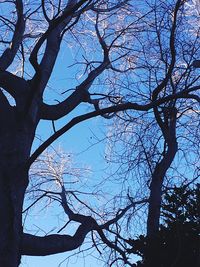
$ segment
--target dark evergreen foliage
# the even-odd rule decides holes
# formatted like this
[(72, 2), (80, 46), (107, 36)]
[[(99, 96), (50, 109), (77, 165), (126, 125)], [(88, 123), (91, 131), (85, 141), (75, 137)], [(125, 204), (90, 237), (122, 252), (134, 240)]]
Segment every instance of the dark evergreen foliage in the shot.
[(163, 221), (160, 226), (159, 235), (152, 240), (148, 240), (145, 236), (141, 236), (136, 240), (132, 240), (133, 248), (130, 250), (142, 257), (142, 261), (139, 261), (136, 266), (139, 267), (144, 267), (151, 266), (151, 263), (147, 262), (146, 261), (147, 244), (149, 243), (157, 248), (156, 262), (153, 264), (160, 267), (190, 267), (188, 266), (196, 267), (200, 266), (200, 194), (200, 186), (198, 183), (194, 189), (185, 187), (175, 188), (172, 190), (166, 192), (164, 198), (162, 206), (162, 215)]

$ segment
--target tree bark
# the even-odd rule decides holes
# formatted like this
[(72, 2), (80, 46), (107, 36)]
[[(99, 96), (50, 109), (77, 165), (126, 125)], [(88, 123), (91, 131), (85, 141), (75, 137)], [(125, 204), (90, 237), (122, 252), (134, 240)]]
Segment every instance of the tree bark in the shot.
[(22, 208), (25, 190), (27, 185), (27, 180), (24, 174), (19, 176), (20, 171), (18, 174), (10, 172), (9, 174), (5, 171), (1, 169), (0, 180), (0, 214), (1, 218), (0, 223), (0, 266), (15, 267), (19, 265), (21, 256), (20, 255), (20, 247), (22, 232)]
[(158, 240), (157, 240), (159, 232), (160, 211), (161, 207), (162, 195), (162, 188), (164, 180), (166, 173), (174, 159), (178, 148), (178, 144), (176, 138), (176, 117), (177, 113), (176, 109), (172, 108), (167, 111), (167, 116), (166, 121), (161, 121), (161, 118), (157, 117), (157, 121), (160, 120), (159, 124), (161, 127), (165, 140), (167, 147), (167, 151), (163, 153), (163, 157), (161, 161), (157, 163), (154, 171), (152, 177), (150, 188), (150, 193), (148, 213), (147, 224), (147, 245), (145, 259), (145, 266), (150, 267), (152, 266), (157, 267), (161, 267), (158, 261), (158, 257), (157, 253), (158, 249)]
[[(35, 130), (35, 126), (26, 119), (22, 119), (20, 113), (16, 109), (16, 107), (10, 107), (3, 110), (0, 115), (0, 121), (2, 126), (0, 129), (0, 266), (11, 267), (15, 267), (19, 266), (21, 257), (20, 247), (23, 232), (22, 227), (22, 211), (25, 191), (28, 184), (28, 170), (24, 168), (25, 164), (30, 156), (30, 152)], [(6, 106), (6, 101), (4, 103)]]
[(73, 236), (67, 235), (60, 235), (56, 234), (44, 236), (43, 237), (39, 236), (32, 235), (24, 233), (23, 236), (22, 240), (21, 253), (23, 255), (42, 256), (51, 255), (59, 253), (73, 250), (81, 246), (87, 234), (91, 229), (90, 224), (85, 223), (87, 224), (81, 224), (78, 228), (76, 232)]

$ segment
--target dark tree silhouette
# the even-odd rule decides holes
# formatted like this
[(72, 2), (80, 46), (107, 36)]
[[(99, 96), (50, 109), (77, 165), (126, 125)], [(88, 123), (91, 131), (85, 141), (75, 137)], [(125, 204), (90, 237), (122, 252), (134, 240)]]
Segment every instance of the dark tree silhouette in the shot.
[[(178, 150), (178, 144), (176, 131), (178, 119), (183, 117), (179, 125), (187, 123), (187, 113), (198, 114), (197, 102), (199, 102), (198, 69), (195, 73), (192, 63), (197, 57), (199, 50), (199, 36), (197, 27), (191, 25), (191, 16), (187, 10), (187, 1), (156, 1), (152, 5), (152, 1), (106, 0), (33, 1), (13, 0), (2, 0), (0, 4), (0, 88), (0, 125), (0, 266), (15, 267), (20, 264), (21, 255), (47, 255), (72, 250), (80, 246), (89, 232), (95, 230), (103, 242), (120, 255), (120, 259), (131, 266), (125, 251), (115, 242), (109, 240), (105, 233), (124, 216), (129, 209), (143, 203), (149, 203), (147, 226), (147, 234), (150, 239), (158, 233), (163, 184), (165, 176)], [(112, 118), (115, 114), (131, 120), (127, 109), (139, 119), (146, 116), (155, 123), (161, 134), (161, 150), (155, 156), (152, 168), (149, 198), (141, 198), (135, 201), (128, 197), (128, 203), (105, 222), (95, 220), (91, 213), (87, 215), (74, 212), (70, 205), (64, 185), (61, 183), (56, 197), (70, 220), (80, 224), (73, 236), (56, 234), (40, 237), (23, 232), (22, 219), (23, 201), (29, 181), (29, 170), (31, 165), (46, 148), (60, 136), (79, 123), (97, 116)], [(70, 46), (77, 52), (72, 68), (76, 73), (73, 84), (68, 84), (62, 95), (68, 95), (57, 103), (47, 104), (44, 100), (50, 83), (59, 53), (66, 44)], [(38, 125), (43, 120), (52, 121), (54, 133), (31, 154), (32, 147)], [(82, 115), (74, 116), (68, 123), (57, 131), (54, 126), (54, 121), (66, 116), (83, 103), (87, 106)], [(87, 112), (89, 106), (92, 112)], [(151, 254), (155, 254), (150, 247)]]
[(172, 189), (164, 194), (161, 208), (162, 220), (157, 237), (152, 242), (156, 248), (157, 252), (156, 258), (156, 262), (147, 262), (148, 257), (146, 257), (148, 238), (144, 236), (141, 236), (137, 239), (129, 241), (133, 246), (131, 250), (135, 253), (142, 257), (143, 260), (138, 262), (136, 266), (154, 266), (170, 266), (178, 267), (181, 266), (192, 266), (196, 267), (199, 266), (200, 260), (199, 255), (200, 251), (199, 244), (200, 240), (199, 233), (200, 226), (199, 219), (200, 212), (199, 210), (200, 192), (199, 183), (192, 189), (182, 185), (181, 187)]

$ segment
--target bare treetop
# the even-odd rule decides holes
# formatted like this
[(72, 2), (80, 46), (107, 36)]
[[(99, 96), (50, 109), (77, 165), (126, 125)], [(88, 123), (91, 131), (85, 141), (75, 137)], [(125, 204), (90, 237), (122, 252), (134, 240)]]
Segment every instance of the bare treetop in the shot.
[[(173, 175), (185, 182), (186, 174), (176, 165), (180, 161), (182, 166), (192, 166), (192, 174), (195, 178), (198, 169), (197, 158), (199, 151), (199, 97), (199, 59), (200, 44), (199, 39), (199, 1), (179, 0), (156, 1), (146, 0), (137, 1), (129, 0), (56, 0), (40, 1), (6, 0), (0, 2), (0, 140), (0, 234), (0, 266), (15, 267), (19, 265), (22, 254), (35, 255), (47, 255), (72, 250), (80, 246), (89, 232), (97, 231), (100, 242), (111, 250), (110, 267), (118, 260), (132, 267), (127, 248), (128, 244), (124, 224), (130, 225), (130, 216), (135, 219), (133, 210), (137, 207), (147, 207), (146, 226), (148, 239), (147, 262), (155, 262), (156, 249), (151, 250), (151, 241), (158, 233), (163, 190), (168, 188), (168, 184), (175, 185)], [(61, 174), (55, 174), (51, 161), (47, 158), (48, 167), (52, 169), (51, 176), (46, 170), (45, 175), (53, 177), (53, 186), (47, 181), (44, 194), (56, 199), (69, 220), (79, 224), (74, 236), (57, 234), (41, 237), (23, 233), (22, 220), (23, 201), (29, 181), (29, 169), (38, 157), (56, 140), (76, 125), (97, 116), (108, 119), (110, 140), (107, 160), (118, 164), (117, 178), (122, 182), (125, 195), (122, 202), (114, 202), (123, 205), (115, 214), (107, 212), (102, 224), (102, 216), (97, 216), (97, 211), (79, 200), (74, 192), (67, 192)], [(41, 120), (52, 121), (53, 134), (32, 152), (32, 147), (38, 125)], [(55, 126), (55, 121), (65, 117), (68, 122), (58, 130)], [(62, 80), (67, 80), (63, 87), (52, 78), (55, 70)], [(85, 208), (84, 212), (75, 209), (70, 199), (77, 201)], [(132, 176), (132, 183), (138, 190), (127, 188), (127, 183), (130, 172)], [(53, 102), (53, 94), (47, 93), (50, 87), (60, 96)], [(33, 184), (39, 191), (44, 177), (37, 184)], [(78, 105), (83, 107), (81, 114), (76, 115)], [(64, 60), (59, 59), (62, 51)], [(189, 158), (187, 149), (193, 155)], [(92, 242), (96, 247), (96, 242), (92, 237)], [(66, 66), (60, 64), (65, 60)]]

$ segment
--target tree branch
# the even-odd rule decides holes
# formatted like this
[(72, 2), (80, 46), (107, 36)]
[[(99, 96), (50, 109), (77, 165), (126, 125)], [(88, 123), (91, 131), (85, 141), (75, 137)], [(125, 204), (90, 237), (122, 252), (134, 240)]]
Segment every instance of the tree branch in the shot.
[(126, 259), (125, 254), (120, 248), (108, 240), (103, 232), (103, 229), (108, 228), (112, 224), (116, 222), (121, 219), (124, 214), (133, 206), (133, 202), (125, 208), (118, 212), (117, 215), (106, 223), (99, 226), (95, 220), (90, 216), (86, 216), (81, 214), (75, 213), (71, 210), (67, 202), (65, 189), (63, 185), (61, 194), (60, 192), (61, 197), (61, 201), (63, 208), (65, 212), (68, 216), (70, 221), (74, 221), (82, 224), (78, 228), (74, 236), (66, 235), (61, 235), (55, 234), (42, 237), (32, 235), (28, 234), (23, 234), (22, 243), (22, 255), (42, 256), (54, 254), (73, 250), (81, 246), (87, 234), (92, 230), (96, 230), (100, 236), (103, 242), (113, 249), (117, 251), (122, 255), (124, 259)]
[[(29, 159), (26, 164), (26, 167), (29, 169), (32, 164), (41, 153), (58, 138), (73, 127), (79, 123), (92, 118), (95, 117), (104, 115), (108, 113), (115, 113), (121, 111), (128, 110), (128, 109), (132, 110), (147, 111), (170, 100), (181, 98), (185, 98), (185, 96), (189, 94), (188, 93), (187, 91), (182, 91), (178, 93), (170, 95), (161, 99), (156, 100), (147, 104), (141, 105), (134, 103), (129, 102), (116, 105), (102, 109), (93, 111), (76, 117), (74, 118), (50, 137), (39, 147), (34, 152)], [(199, 89), (199, 86), (195, 88)], [(188, 91), (190, 91), (189, 88)]]
[(37, 149), (35, 151), (31, 156), (28, 161), (27, 160), (26, 167), (28, 168), (28, 170), (31, 165), (42, 152), (59, 137), (70, 129), (77, 124), (84, 121), (97, 116), (107, 114), (105, 113), (109, 113), (121, 111), (127, 109), (143, 110), (144, 111), (148, 110), (149, 106), (149, 105), (140, 106), (140, 105), (133, 103), (124, 103), (126, 104), (121, 104), (117, 106), (114, 106), (95, 111), (78, 116), (74, 118), (68, 123), (54, 134), (50, 137)]
[(176, 3), (176, 4), (173, 16), (173, 22), (170, 35), (170, 40), (169, 44), (171, 55), (171, 60), (167, 73), (165, 77), (159, 85), (154, 89), (152, 97), (154, 101), (158, 95), (161, 91), (167, 84), (171, 76), (175, 65), (176, 59), (176, 55), (175, 40), (177, 23), (177, 19), (179, 8), (180, 8), (182, 4), (182, 0), (178, 0)]
[[(35, 109), (35, 96), (39, 96), (40, 100), (44, 91), (51, 75), (60, 49), (60, 45), (63, 37), (62, 33), (71, 20), (75, 12), (86, 2), (90, 2), (90, 0), (82, 0), (78, 2), (78, 4), (76, 0), (70, 0), (67, 4), (63, 12), (60, 16), (53, 19), (50, 23), (48, 28), (38, 41), (32, 51), (29, 59), (31, 63), (35, 70), (35, 74), (31, 81), (31, 92), (26, 106), (27, 114), (30, 110)], [(46, 40), (45, 50), (40, 63), (38, 61), (38, 52)], [(70, 28), (73, 24), (68, 27)], [(35, 114), (38, 113), (34, 111)]]
[[(60, 42), (61, 42), (60, 38), (59, 38), (61, 33), (70, 21), (74, 12), (78, 10), (78, 9), (87, 1), (83, 0), (78, 3), (75, 2), (77, 1), (68, 1), (68, 4), (67, 4), (65, 9), (61, 15), (53, 20), (51, 22), (48, 28), (44, 34), (41, 37), (36, 44), (31, 54), (29, 59), (36, 72), (34, 79), (36, 79), (38, 75), (42, 75), (41, 74), (40, 72), (47, 68), (50, 72), (50, 74), (55, 62), (55, 60), (59, 51)], [(38, 57), (38, 52), (41, 47), (45, 41), (47, 39), (47, 43), (45, 51), (40, 64), (38, 62), (37, 55)], [(48, 60), (48, 56), (50, 56), (51, 61), (51, 65)]]
[(24, 233), (23, 235), (22, 242), (22, 247), (21, 249), (22, 255), (43, 256), (50, 255), (63, 252), (70, 251), (80, 247), (89, 231), (91, 231), (91, 227), (90, 224), (86, 223), (85, 225), (81, 224), (78, 228), (74, 236), (66, 235), (57, 235), (59, 234), (50, 235), (42, 237), (32, 235)]
[(66, 115), (82, 102), (87, 102), (89, 94), (87, 93), (93, 82), (109, 65), (109, 61), (107, 57), (106, 57), (102, 63), (99, 66), (89, 73), (88, 77), (78, 86), (76, 88), (75, 92), (70, 95), (67, 99), (60, 103), (55, 105), (48, 105), (44, 103), (42, 104), (40, 112), (40, 117), (41, 119), (50, 120), (56, 120)]
[(22, 0), (16, 0), (15, 2), (17, 13), (17, 23), (16, 23), (14, 32), (10, 47), (6, 49), (3, 53), (0, 58), (0, 70), (6, 70), (12, 63), (17, 52), (22, 41), (25, 28), (25, 22), (23, 12), (23, 4)]

